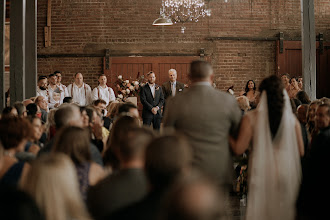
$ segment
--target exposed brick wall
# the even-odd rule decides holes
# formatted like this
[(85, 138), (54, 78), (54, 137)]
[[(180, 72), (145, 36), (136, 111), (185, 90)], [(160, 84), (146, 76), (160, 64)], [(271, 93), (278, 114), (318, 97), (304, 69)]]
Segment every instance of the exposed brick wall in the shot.
[[(300, 0), (228, 0), (228, 4), (221, 0), (210, 0), (210, 7), (212, 11), (212, 16), (208, 18), (203, 18), (197, 23), (188, 23), (185, 34), (180, 34), (180, 24), (164, 27), (151, 26), (152, 22), (159, 16), (160, 0), (52, 0), (52, 46), (45, 49), (43, 29), (46, 24), (47, 0), (38, 0), (38, 54), (75, 53), (103, 53), (107, 47), (115, 54), (126, 53), (136, 54), (145, 53), (175, 53), (198, 54), (199, 48), (205, 48), (206, 52), (210, 56), (216, 72), (215, 80), (218, 88), (225, 89), (234, 83), (236, 91), (242, 90), (247, 79), (255, 79), (258, 83), (264, 77), (275, 72), (275, 42), (247, 41), (219, 41), (211, 42), (204, 39), (208, 37), (235, 37), (239, 36), (254, 37), (274, 37), (280, 32), (284, 32), (285, 36), (292, 37), (300, 37), (301, 20), (300, 9)], [(63, 71), (64, 77), (63, 81), (68, 84), (73, 73), (80, 71), (84, 73), (87, 83), (94, 87), (96, 83), (95, 76), (102, 72), (102, 58), (38, 58), (38, 74), (47, 74), (57, 69)], [(323, 32), (326, 40), (330, 41), (330, 1), (320, 0), (315, 2), (315, 13), (316, 33)]]

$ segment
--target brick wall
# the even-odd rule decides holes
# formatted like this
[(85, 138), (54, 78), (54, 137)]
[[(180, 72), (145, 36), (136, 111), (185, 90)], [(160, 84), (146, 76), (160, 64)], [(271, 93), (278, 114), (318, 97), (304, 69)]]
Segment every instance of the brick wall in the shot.
[[(211, 57), (211, 61), (215, 69), (215, 81), (218, 88), (225, 90), (231, 85), (235, 85), (235, 90), (239, 91), (243, 89), (248, 79), (254, 79), (258, 82), (267, 75), (275, 73), (275, 42), (251, 41), (207, 41), (205, 37), (275, 37), (280, 32), (284, 32), (285, 36), (292, 37), (300, 37), (301, 20), (300, 15), (300, 0), (230, 0), (226, 3), (222, 0), (210, 0), (210, 7), (212, 11), (212, 16), (208, 18), (203, 18), (197, 23), (187, 23), (185, 35), (180, 33), (180, 24), (164, 27), (151, 26), (152, 22), (159, 16), (160, 0), (52, 0), (52, 47), (44, 48), (44, 40), (43, 27), (46, 26), (47, 0), (38, 0), (38, 54), (50, 54), (67, 53), (71, 54), (96, 53), (103, 53), (107, 47), (115, 54), (172, 53), (198, 54), (199, 48), (205, 48), (207, 54)], [(38, 58), (38, 74), (47, 74), (56, 70), (63, 70), (63, 81), (68, 84), (73, 73), (80, 71), (84, 73), (86, 81), (92, 87), (96, 85), (96, 75), (102, 72), (102, 59), (98, 57), (92, 58)], [(330, 41), (330, 1), (315, 1), (316, 33), (323, 32), (326, 40)]]

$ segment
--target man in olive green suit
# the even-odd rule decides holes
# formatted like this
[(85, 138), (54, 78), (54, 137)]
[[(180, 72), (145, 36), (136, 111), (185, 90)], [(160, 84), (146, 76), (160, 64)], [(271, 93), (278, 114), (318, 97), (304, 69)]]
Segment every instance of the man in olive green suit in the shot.
[(232, 182), (233, 165), (228, 140), (229, 135), (235, 136), (239, 126), (241, 115), (237, 102), (233, 96), (227, 93), (218, 90), (212, 87), (213, 71), (211, 65), (204, 61), (193, 61), (191, 65), (189, 76), (192, 82), (192, 84), (189, 89), (168, 100), (164, 118), (164, 127), (171, 127), (178, 131), (182, 132), (187, 138), (193, 148), (194, 156), (194, 166), (200, 169), (214, 178), (218, 183), (224, 187), (229, 187)]

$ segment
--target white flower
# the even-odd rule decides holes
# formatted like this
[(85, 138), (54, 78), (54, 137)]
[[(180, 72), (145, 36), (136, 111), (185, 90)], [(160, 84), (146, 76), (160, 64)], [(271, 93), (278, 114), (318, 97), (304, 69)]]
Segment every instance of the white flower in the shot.
[(129, 80), (126, 80), (125, 83), (128, 84), (129, 82)]
[(120, 75), (119, 74), (118, 79), (122, 79), (122, 75)]
[(130, 89), (126, 89), (126, 93), (129, 94), (131, 92)]
[(133, 88), (135, 87), (131, 86), (130, 85), (129, 90), (133, 91), (135, 89)]
[(135, 80), (134, 85), (139, 85), (139, 83), (140, 82), (136, 81)]
[(118, 98), (122, 99), (124, 97), (122, 96), (124, 95), (120, 94), (119, 93)]
[(121, 92), (122, 94), (126, 94), (126, 90), (122, 90)]

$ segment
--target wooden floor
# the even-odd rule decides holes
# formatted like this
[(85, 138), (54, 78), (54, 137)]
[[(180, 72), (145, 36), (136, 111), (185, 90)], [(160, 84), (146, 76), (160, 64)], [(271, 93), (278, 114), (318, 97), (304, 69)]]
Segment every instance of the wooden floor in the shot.
[[(230, 210), (228, 212), (229, 218), (230, 216), (232, 220), (244, 220), (246, 208), (246, 199), (244, 202), (238, 195), (232, 194), (229, 197), (228, 203), (226, 204), (228, 208), (227, 210)], [(245, 202), (245, 207), (244, 205)]]

